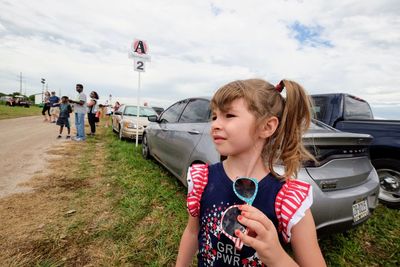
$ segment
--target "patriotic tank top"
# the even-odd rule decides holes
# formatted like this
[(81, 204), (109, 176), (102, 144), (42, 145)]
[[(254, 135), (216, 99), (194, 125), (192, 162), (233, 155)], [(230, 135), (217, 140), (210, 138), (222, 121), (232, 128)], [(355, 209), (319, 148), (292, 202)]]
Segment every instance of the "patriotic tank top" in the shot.
[[(236, 196), (232, 188), (233, 182), (227, 175), (224, 170), (222, 163), (218, 163), (209, 166), (205, 165), (194, 165), (188, 169), (188, 190), (189, 190), (187, 202), (189, 213), (193, 216), (198, 216), (199, 220), (200, 230), (198, 236), (198, 266), (264, 266), (253, 248), (244, 245), (240, 251), (236, 249), (234, 243), (222, 233), (220, 226), (221, 216), (224, 211), (229, 207), (233, 205), (245, 203)], [(310, 207), (312, 200), (311, 185), (297, 180), (287, 182), (279, 180), (270, 173), (258, 182), (258, 192), (252, 205), (261, 211), (272, 221), (276, 228), (281, 240), (290, 241), (290, 233), (291, 227), (301, 219), (304, 215), (305, 210)]]

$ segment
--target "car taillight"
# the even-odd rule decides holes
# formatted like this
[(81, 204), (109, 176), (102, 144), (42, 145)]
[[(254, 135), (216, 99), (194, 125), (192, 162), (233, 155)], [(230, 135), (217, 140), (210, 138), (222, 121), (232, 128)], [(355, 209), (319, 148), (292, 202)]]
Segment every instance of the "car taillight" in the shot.
[(309, 161), (304, 162), (303, 165), (306, 167), (313, 167), (320, 166), (333, 159), (345, 158), (360, 157), (365, 157), (365, 156), (369, 157), (369, 150), (367, 146), (335, 146), (334, 148), (329, 146), (306, 146), (307, 150), (316, 158), (317, 162)]

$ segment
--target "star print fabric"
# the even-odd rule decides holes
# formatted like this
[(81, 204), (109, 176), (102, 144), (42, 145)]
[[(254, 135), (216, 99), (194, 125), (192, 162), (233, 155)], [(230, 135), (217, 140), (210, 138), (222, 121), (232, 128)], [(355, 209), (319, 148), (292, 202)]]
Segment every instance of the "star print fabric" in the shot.
[[(245, 203), (237, 197), (233, 191), (232, 187), (233, 181), (226, 175), (221, 162), (208, 167), (208, 182), (201, 197), (199, 218), (200, 226), (200, 231), (198, 237), (198, 244), (199, 248), (198, 259), (198, 266), (264, 266), (259, 259), (255, 250), (245, 245), (239, 252), (235, 247), (233, 242), (222, 233), (220, 226), (222, 212), (232, 205)], [(268, 175), (259, 182), (259, 192), (253, 204), (267, 215), (272, 221), (277, 228), (278, 222), (274, 209), (275, 198), (283, 183), (271, 175)]]

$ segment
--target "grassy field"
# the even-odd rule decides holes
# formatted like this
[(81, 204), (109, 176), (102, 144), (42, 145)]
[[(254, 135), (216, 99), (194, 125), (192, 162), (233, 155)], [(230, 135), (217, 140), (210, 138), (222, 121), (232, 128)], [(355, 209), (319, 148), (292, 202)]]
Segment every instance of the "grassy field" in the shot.
[(31, 106), (28, 108), (22, 107), (16, 106), (18, 107), (12, 107), (1, 104), (0, 107), (0, 120), (3, 119), (8, 119), (20, 117), (31, 116), (36, 116), (41, 115), (41, 111), (43, 109), (36, 106)]
[[(15, 205), (11, 202), (0, 202), (0, 217), (7, 218), (2, 212), (11, 212), (18, 221), (30, 221), (31, 229), (27, 226), (14, 229), (18, 223), (12, 220), (4, 222), (4, 233), (0, 228), (0, 262), (4, 261), (12, 266), (174, 266), (181, 234), (185, 226), (187, 218), (185, 203), (186, 188), (155, 162), (144, 160), (140, 154), (140, 146), (136, 149), (134, 142), (120, 141), (110, 129), (100, 128), (97, 136), (82, 144), (72, 143), (56, 153), (61, 154), (61, 160), (51, 164), (59, 171), (50, 175), (36, 186), (36, 193), (32, 195), (25, 194), (19, 197)], [(388, 209), (380, 204), (371, 219), (361, 226), (344, 234), (335, 234), (320, 240), (321, 249), (329, 266), (400, 266), (400, 211)], [(38, 209), (18, 210), (22, 206), (21, 197), (26, 197), (26, 202)], [(36, 199), (45, 203), (35, 203)], [(42, 197), (34, 197), (41, 193)]]

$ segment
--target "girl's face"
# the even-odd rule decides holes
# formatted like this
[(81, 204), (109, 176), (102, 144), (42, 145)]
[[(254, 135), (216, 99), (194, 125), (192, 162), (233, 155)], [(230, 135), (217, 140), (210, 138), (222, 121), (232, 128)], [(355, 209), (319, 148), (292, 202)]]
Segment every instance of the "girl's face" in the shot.
[(256, 130), (256, 117), (248, 110), (247, 105), (243, 99), (236, 99), (231, 104), (228, 110), (225, 113), (219, 110), (215, 110), (212, 115), (211, 134), (217, 150), (221, 155), (228, 156), (243, 154), (244, 153), (254, 151), (253, 149), (257, 139)]

